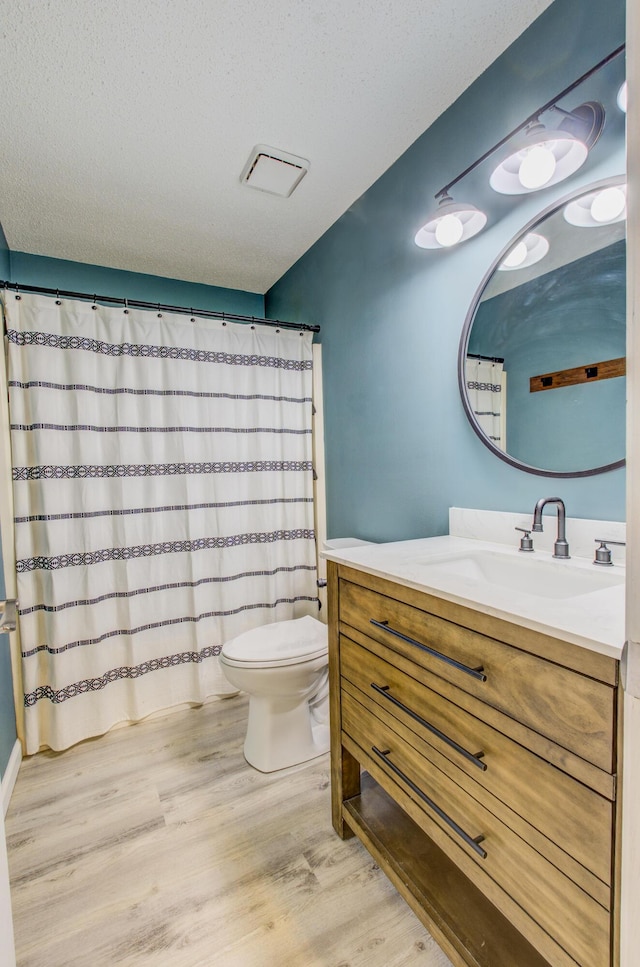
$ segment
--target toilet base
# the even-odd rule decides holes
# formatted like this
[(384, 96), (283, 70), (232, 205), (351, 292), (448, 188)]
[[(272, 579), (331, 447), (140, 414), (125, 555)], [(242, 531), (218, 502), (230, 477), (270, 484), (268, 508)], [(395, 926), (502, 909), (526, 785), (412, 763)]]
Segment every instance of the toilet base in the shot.
[(264, 773), (269, 773), (308, 761), (328, 752), (330, 747), (328, 716), (322, 714), (324, 710), (311, 710), (307, 701), (266, 698), (259, 696), (250, 696), (247, 731), (244, 746), (244, 757), (251, 766)]

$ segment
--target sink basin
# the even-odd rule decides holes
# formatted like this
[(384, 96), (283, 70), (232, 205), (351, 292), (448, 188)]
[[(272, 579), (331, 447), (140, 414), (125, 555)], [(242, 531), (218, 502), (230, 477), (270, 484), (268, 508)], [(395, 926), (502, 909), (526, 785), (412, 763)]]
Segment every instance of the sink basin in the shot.
[(557, 599), (571, 598), (623, 584), (625, 579), (623, 570), (602, 568), (586, 564), (573, 564), (569, 561), (554, 561), (526, 556), (519, 553), (511, 554), (482, 550), (477, 552), (467, 551), (412, 562), (412, 571), (420, 575), (420, 579), (437, 586), (444, 580), (455, 578), (536, 596)]
[(326, 556), (340, 567), (358, 569), (380, 578), (549, 635), (619, 660), (625, 637), (625, 567), (620, 562), (610, 566), (594, 566), (591, 559), (579, 556), (577, 550), (591, 554), (592, 542), (583, 538), (575, 542), (574, 557), (567, 560), (552, 559), (550, 548), (539, 547), (532, 553), (521, 553), (515, 545), (453, 535), (376, 544), (330, 552)]

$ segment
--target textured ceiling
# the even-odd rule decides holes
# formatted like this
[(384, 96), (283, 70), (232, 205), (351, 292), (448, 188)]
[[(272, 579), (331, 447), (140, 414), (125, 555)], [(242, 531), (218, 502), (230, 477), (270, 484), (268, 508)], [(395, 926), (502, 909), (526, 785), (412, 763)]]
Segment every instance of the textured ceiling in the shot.
[[(1, 0), (0, 217), (10, 249), (262, 293), (268, 289), (524, 29), (548, 6), (551, 0), (399, 0), (375, 3), (347, 0), (109, 0)], [(309, 159), (311, 169), (289, 200), (240, 186), (239, 176), (254, 144), (263, 143)]]

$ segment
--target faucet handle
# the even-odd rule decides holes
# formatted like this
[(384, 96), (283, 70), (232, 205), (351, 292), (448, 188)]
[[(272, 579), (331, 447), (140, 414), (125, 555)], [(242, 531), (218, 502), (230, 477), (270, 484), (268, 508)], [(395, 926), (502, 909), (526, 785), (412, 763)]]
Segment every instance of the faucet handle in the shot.
[(595, 542), (601, 545), (596, 549), (593, 564), (608, 566), (613, 565), (610, 548), (606, 545), (626, 546), (626, 542), (618, 541), (607, 539), (604, 540), (596, 538)]
[(533, 540), (530, 535), (532, 530), (530, 529), (519, 527), (515, 527), (516, 530), (522, 532), (523, 536), (520, 540), (520, 551), (530, 552), (534, 552)]

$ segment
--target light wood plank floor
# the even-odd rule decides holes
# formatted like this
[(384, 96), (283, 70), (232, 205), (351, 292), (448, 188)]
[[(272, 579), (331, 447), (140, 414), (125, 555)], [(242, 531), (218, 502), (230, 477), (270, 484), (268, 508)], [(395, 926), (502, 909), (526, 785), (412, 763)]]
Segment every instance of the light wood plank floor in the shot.
[(242, 756), (247, 697), (241, 696), (146, 721), (82, 744), (64, 753), (43, 753), (23, 762), (6, 820), (18, 967), (341, 967), (452, 967), (446, 958), (356, 839), (342, 842), (331, 829), (328, 756), (276, 774), (264, 775), (248, 766)]

